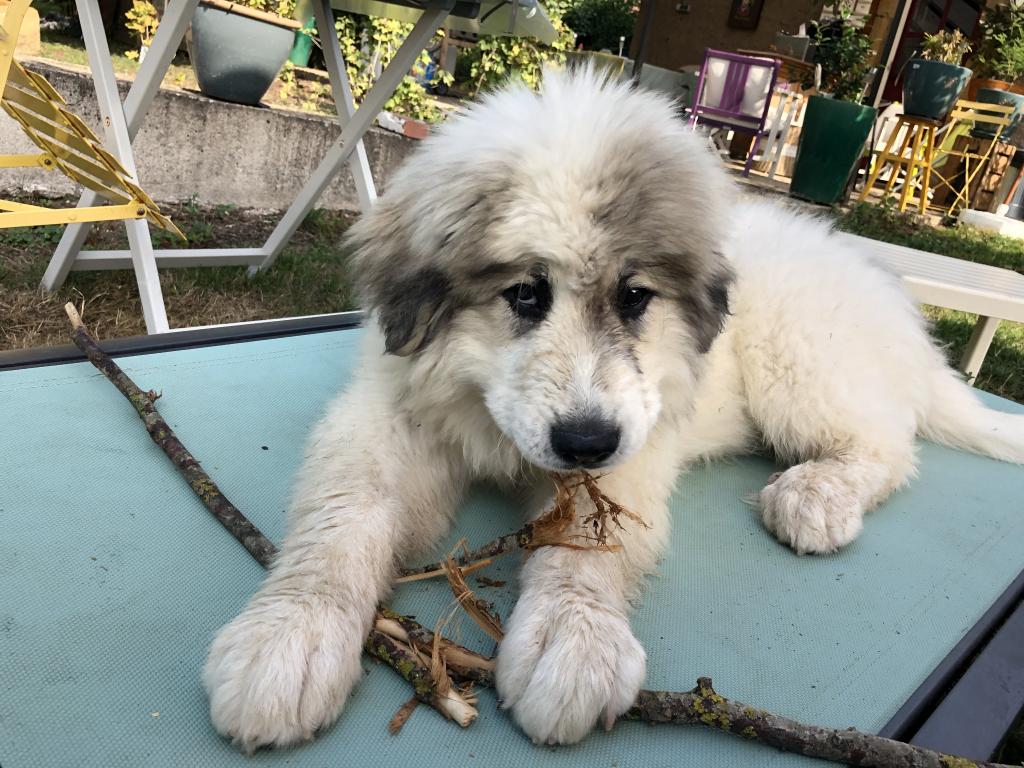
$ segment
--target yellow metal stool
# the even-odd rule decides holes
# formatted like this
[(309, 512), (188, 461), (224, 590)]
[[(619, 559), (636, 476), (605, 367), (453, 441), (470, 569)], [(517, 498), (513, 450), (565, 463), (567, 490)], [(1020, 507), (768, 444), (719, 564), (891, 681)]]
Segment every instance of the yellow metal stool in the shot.
[[(917, 206), (920, 214), (924, 214), (928, 203), (928, 193), (932, 172), (932, 161), (935, 154), (936, 135), (942, 126), (938, 121), (907, 115), (900, 115), (896, 126), (890, 135), (885, 147), (873, 158), (872, 167), (859, 199), (865, 202), (882, 174), (888, 169), (889, 174), (885, 181), (884, 195), (888, 195), (896, 184), (902, 170), (904, 178), (899, 203), (899, 211), (905, 211), (911, 200), (913, 192), (917, 188)], [(893, 151), (898, 143), (900, 149)]]

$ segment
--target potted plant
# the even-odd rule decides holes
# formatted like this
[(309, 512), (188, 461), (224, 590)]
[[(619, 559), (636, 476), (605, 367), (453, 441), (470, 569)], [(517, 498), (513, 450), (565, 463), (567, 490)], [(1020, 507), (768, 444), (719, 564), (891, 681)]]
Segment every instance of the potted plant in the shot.
[(971, 48), (970, 42), (960, 30), (925, 34), (920, 56), (909, 61), (904, 77), (903, 90), (904, 112), (909, 115), (943, 121), (954, 105), (972, 75), (972, 70), (959, 64)]
[(133, 0), (131, 9), (126, 12), (126, 28), (134, 33), (139, 41), (139, 51), (127, 51), (126, 58), (137, 59), (140, 64), (143, 62), (155, 35), (159, 22), (159, 18), (156, 7), (148, 0)]
[(821, 73), (819, 93), (809, 97), (799, 141), (790, 192), (794, 196), (820, 203), (833, 204), (842, 197), (852, 172), (862, 153), (864, 144), (875, 121), (876, 109), (860, 104), (872, 70), (869, 64), (872, 54), (870, 38), (850, 21), (852, 3), (845, 3), (837, 7), (837, 18), (819, 24), (814, 34), (816, 46), (816, 63)]
[(983, 35), (971, 63), (975, 75), (969, 86), (968, 99), (977, 100), (978, 90), (982, 88), (1013, 91), (1024, 94), (1024, 89), (1014, 82), (1024, 74), (1024, 5), (1016, 0), (1011, 1), (987, 8), (981, 20)]
[(189, 49), (191, 62), (201, 91), (207, 96), (237, 103), (256, 105), (273, 82), (292, 49), (296, 31), (302, 27), (298, 22), (249, 5), (223, 0), (200, 0), (192, 19), (191, 38)]

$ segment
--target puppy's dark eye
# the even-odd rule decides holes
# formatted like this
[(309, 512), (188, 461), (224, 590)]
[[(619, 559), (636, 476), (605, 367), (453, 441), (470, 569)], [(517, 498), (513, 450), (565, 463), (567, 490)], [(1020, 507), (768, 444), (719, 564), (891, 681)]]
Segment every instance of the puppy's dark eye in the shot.
[(549, 282), (543, 278), (539, 278), (535, 281), (530, 283), (520, 283), (505, 290), (502, 295), (508, 303), (511, 309), (517, 316), (531, 320), (540, 320), (545, 316), (550, 308), (552, 296)]
[(649, 289), (639, 286), (623, 283), (620, 287), (617, 300), (617, 306), (620, 316), (625, 320), (630, 320), (638, 318), (645, 312), (649, 302), (654, 295)]

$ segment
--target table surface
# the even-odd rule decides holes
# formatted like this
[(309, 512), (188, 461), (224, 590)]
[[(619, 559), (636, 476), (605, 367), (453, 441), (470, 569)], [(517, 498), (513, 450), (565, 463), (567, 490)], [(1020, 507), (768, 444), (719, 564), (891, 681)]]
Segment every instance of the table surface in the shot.
[[(410, 693), (394, 672), (366, 661), (367, 673), (339, 722), (307, 746), (244, 758), (212, 730), (198, 675), (213, 633), (240, 610), (264, 573), (207, 513), (148, 436), (125, 400), (86, 362), (0, 372), (0, 692), (0, 763), (6, 768), (37, 766), (337, 766), (341, 764), (443, 766), (808, 766), (808, 761), (705, 730), (624, 723), (570, 748), (534, 747), (483, 691), (478, 722), (464, 732), (426, 708), (416, 711), (399, 736), (387, 736), (386, 723)], [(722, 694), (819, 724), (879, 730), (1024, 567), (1023, 469), (924, 443), (919, 479), (871, 515), (862, 536), (840, 554), (799, 558), (770, 538), (745, 501), (776, 468), (764, 458), (743, 458), (697, 467), (684, 476), (672, 501), (674, 524), (671, 547), (634, 616), (634, 628), (649, 653), (648, 688), (689, 689), (698, 675), (711, 674)], [(288, 491), (308, 430), (352, 373), (362, 331), (347, 330), (125, 357), (120, 362), (142, 387), (162, 390), (161, 411), (229, 497), (275, 541), (282, 538)], [(521, 518), (511, 500), (483, 487), (466, 506), (450, 539), (481, 542), (517, 526)], [(448, 589), (434, 581), (400, 588), (392, 604), (429, 624), (452, 603)], [(515, 557), (500, 561), (486, 574), (509, 584), (479, 591), (506, 616), (515, 597)], [(458, 637), (488, 653), (494, 646), (465, 619)], [(994, 407), (1009, 411), (1022, 408), (991, 397)]]

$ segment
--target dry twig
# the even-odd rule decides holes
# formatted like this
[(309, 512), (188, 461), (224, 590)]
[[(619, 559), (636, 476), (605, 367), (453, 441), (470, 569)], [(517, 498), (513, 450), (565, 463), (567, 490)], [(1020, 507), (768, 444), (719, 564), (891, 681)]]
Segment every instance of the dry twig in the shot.
[[(781, 750), (851, 765), (880, 768), (1011, 768), (944, 754), (851, 729), (842, 730), (805, 724), (722, 697), (713, 689), (710, 678), (699, 678), (697, 688), (687, 693), (642, 690), (633, 706), (622, 718), (653, 723), (699, 724), (758, 741)], [(494, 661), (427, 630), (413, 619), (382, 608), (364, 646), (368, 653), (391, 667), (413, 686), (414, 701), (425, 702), (465, 727), (477, 717), (473, 696), (467, 693), (471, 684), (493, 686)], [(134, 406), (151, 436), (183, 474), (206, 507), (261, 565), (268, 566), (277, 549), (221, 492), (177, 438), (155, 408), (156, 392), (143, 392), (97, 344), (89, 334), (72, 303), (65, 307), (73, 328), (72, 337), (76, 345)], [(592, 547), (566, 542), (566, 530), (575, 517), (574, 492), (579, 485), (559, 481), (554, 508), (528, 525), (477, 550), (420, 571), (445, 570), (451, 581), (453, 572), (459, 574), (452, 587), (472, 594), (465, 582), (463, 565), (516, 549), (530, 549), (546, 545), (612, 549), (605, 543), (611, 524), (621, 528), (620, 514), (643, 525), (643, 521), (599, 492), (586, 476), (580, 481), (598, 511), (584, 519), (594, 531)], [(391, 720), (389, 727), (400, 728), (415, 707), (408, 701)], [(428, 657), (441, 660), (442, 677), (424, 661)]]
[(243, 546), (263, 566), (268, 567), (277, 551), (275, 546), (226, 498), (195, 458), (183, 445), (157, 410), (154, 402), (160, 395), (152, 391), (146, 392), (140, 389), (100, 347), (90, 335), (73, 304), (69, 302), (64, 307), (72, 326), (72, 340), (94, 365), (130, 402), (143, 422), (151, 438), (171, 460), (210, 512)]
[(468, 585), (465, 579), (464, 571), (455, 564), (453, 558), (450, 556), (443, 562), (449, 585), (457, 602), (462, 608), (484, 632), (497, 642), (503, 640), (504, 634), (500, 619), (494, 612), (491, 605), (476, 596)]
[(472, 702), (463, 696), (445, 675), (441, 684), (415, 649), (373, 628), (363, 646), (368, 654), (390, 666), (412, 685), (415, 697), (420, 701), (428, 704), (464, 728), (475, 720), (478, 714)]
[[(620, 529), (624, 529), (618, 517), (623, 515), (646, 527), (642, 518), (607, 497), (597, 486), (597, 479), (585, 471), (571, 474), (552, 474), (551, 478), (555, 484), (555, 498), (551, 508), (518, 530), (495, 539), (481, 547), (450, 559), (467, 574), (500, 556), (518, 550), (530, 551), (545, 546), (554, 546), (573, 549), (595, 549), (601, 551), (616, 551), (619, 546), (606, 543), (610, 529), (609, 521)], [(397, 583), (446, 575), (445, 561), (409, 569), (403, 569)], [(576, 490), (582, 486), (595, 505), (595, 511), (581, 517), (576, 514)], [(594, 529), (595, 535), (570, 531), (574, 522), (579, 522), (584, 530)], [(577, 543), (581, 539), (587, 543)]]

